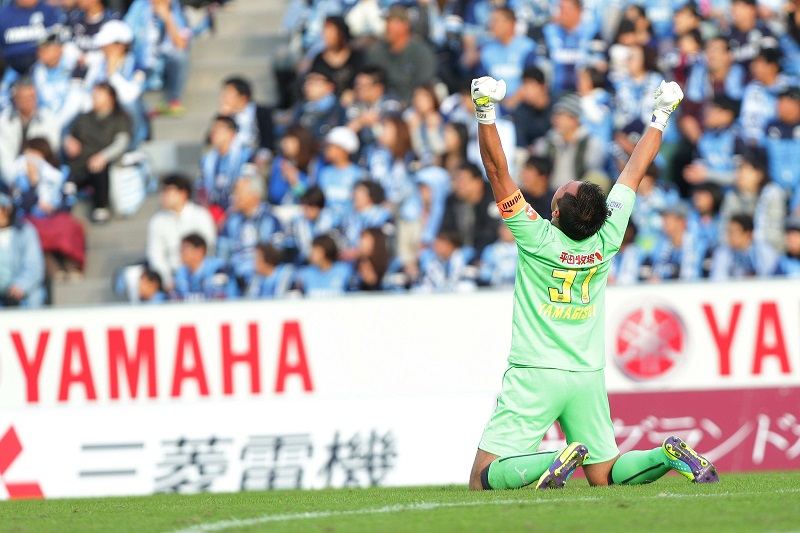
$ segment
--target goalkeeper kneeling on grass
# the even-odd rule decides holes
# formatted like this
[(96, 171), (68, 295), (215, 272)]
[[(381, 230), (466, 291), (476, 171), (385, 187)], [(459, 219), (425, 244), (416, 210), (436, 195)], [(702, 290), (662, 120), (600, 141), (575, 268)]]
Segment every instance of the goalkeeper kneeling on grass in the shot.
[[(657, 154), (668, 119), (684, 96), (676, 82), (662, 82), (656, 92), (652, 120), (607, 198), (596, 184), (571, 181), (556, 190), (551, 206), (552, 222), (546, 220), (528, 204), (510, 175), (495, 124), (495, 105), (505, 97), (505, 83), (488, 77), (472, 80), (472, 93), (479, 134), (480, 154), (499, 209), (520, 250), (515, 283), (512, 344), (497, 406), (484, 431), (470, 476), (470, 489), (509, 489), (534, 484), (538, 488), (562, 488), (574, 470), (582, 465), (590, 485), (650, 483), (674, 469), (696, 483), (718, 482), (716, 467), (677, 436), (669, 436), (659, 448), (619, 455), (608, 403), (603, 369), (605, 364), (604, 299), (610, 260), (619, 250), (633, 208), (639, 184)], [(544, 434), (557, 420), (570, 443), (564, 450), (537, 452)]]

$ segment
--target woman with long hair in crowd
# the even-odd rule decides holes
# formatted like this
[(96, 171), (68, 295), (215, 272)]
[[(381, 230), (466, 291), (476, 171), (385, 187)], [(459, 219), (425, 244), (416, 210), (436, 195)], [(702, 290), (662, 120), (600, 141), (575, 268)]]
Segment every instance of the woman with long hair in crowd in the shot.
[(361, 50), (352, 49), (350, 31), (343, 17), (339, 16), (328, 16), (323, 27), (322, 37), (325, 47), (312, 61), (310, 71), (325, 72), (334, 82), (336, 95), (344, 100), (345, 105), (353, 100), (352, 92), (355, 76), (365, 62)]
[(439, 164), (441, 157), (445, 152), (444, 129), (444, 121), (439, 109), (440, 103), (432, 85), (423, 85), (414, 89), (410, 108), (405, 111), (404, 118), (408, 126), (411, 136), (412, 147), (422, 165)]
[(352, 282), (352, 289), (360, 291), (378, 291), (383, 290), (383, 279), (388, 269), (391, 258), (387, 237), (380, 228), (367, 228), (361, 232), (358, 249), (359, 255), (356, 261), (356, 267)]
[(294, 125), (287, 129), (280, 142), (280, 153), (273, 159), (269, 179), (268, 196), (269, 202), (276, 205), (287, 204), (295, 204), (303, 196), (309, 185), (309, 176), (314, 165), (315, 155), (313, 135), (309, 129), (299, 125)]
[(387, 201), (396, 209), (410, 193), (411, 187), (411, 180), (409, 166), (414, 159), (414, 154), (411, 148), (411, 136), (407, 125), (400, 117), (390, 115), (383, 118), (380, 124), (380, 135), (374, 149), (370, 151), (367, 157), (367, 166), (369, 175), (372, 180), (378, 182), (384, 189)]

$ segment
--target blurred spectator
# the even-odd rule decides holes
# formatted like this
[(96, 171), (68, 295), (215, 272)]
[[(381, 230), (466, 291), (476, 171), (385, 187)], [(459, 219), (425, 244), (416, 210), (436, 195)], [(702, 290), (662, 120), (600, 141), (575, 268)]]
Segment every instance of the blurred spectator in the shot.
[(723, 199), (723, 189), (716, 183), (710, 182), (697, 185), (693, 189), (691, 200), (691, 207), (688, 219), (688, 231), (697, 237), (701, 248), (707, 250), (713, 250), (720, 242), (721, 219), (720, 210)]
[(631, 215), (631, 219), (637, 227), (637, 244), (645, 254), (649, 254), (652, 250), (658, 237), (661, 233), (662, 225), (662, 218), (661, 211), (668, 206), (678, 202), (680, 197), (677, 190), (672, 184), (664, 180), (659, 179), (659, 169), (652, 163), (644, 175), (637, 192), (636, 208)]
[(152, 304), (158, 304), (167, 301), (167, 296), (164, 289), (161, 277), (156, 271), (150, 270), (146, 270), (140, 275), (138, 288), (139, 298), (141, 302)]
[(380, 135), (377, 145), (370, 152), (367, 159), (367, 169), (370, 179), (381, 185), (386, 194), (387, 200), (393, 206), (398, 206), (411, 192), (412, 187), (409, 166), (415, 156), (412, 150), (412, 139), (407, 124), (397, 116), (386, 116), (380, 123)]
[(449, 291), (468, 290), (475, 287), (475, 275), (474, 268), (469, 266), (470, 261), (475, 257), (475, 250), (469, 247), (465, 247), (458, 232), (441, 231), (434, 240), (431, 248), (424, 250), (420, 255), (420, 280), (418, 286), (422, 291)]
[(325, 21), (322, 34), (325, 49), (314, 58), (311, 67), (311, 71), (322, 72), (334, 82), (336, 97), (344, 97), (344, 101), (353, 101), (352, 90), (356, 74), (362, 67), (364, 59), (361, 51), (352, 49), (350, 42), (351, 38), (349, 29), (343, 17), (339, 16), (328, 16)]
[(141, 96), (144, 91), (146, 78), (144, 67), (138, 64), (133, 54), (128, 51), (133, 39), (132, 31), (123, 21), (111, 20), (104, 24), (95, 37), (95, 46), (103, 53), (99, 55), (95, 54), (89, 62), (85, 84), (90, 87), (105, 81), (114, 88), (120, 105), (132, 118), (132, 134), (131, 147), (135, 148), (141, 142), (147, 138), (149, 131), (145, 109)]
[(450, 175), (444, 169), (433, 166), (419, 170), (416, 174), (416, 187), (408, 201), (403, 204), (398, 220), (397, 235), (397, 258), (402, 266), (412, 278), (416, 278), (418, 271), (418, 255), (421, 250), (431, 245), (441, 226), (450, 185)]
[(73, 11), (68, 19), (67, 24), (70, 28), (73, 41), (76, 46), (83, 54), (97, 50), (94, 40), (95, 35), (100, 31), (105, 22), (119, 18), (119, 14), (112, 9), (105, 6), (103, 0), (77, 0), (77, 9)]
[(220, 220), (230, 205), (232, 191), (243, 170), (244, 166), (250, 159), (252, 152), (248, 147), (241, 145), (237, 135), (237, 125), (231, 116), (218, 115), (214, 118), (210, 131), (210, 140), (211, 148), (203, 157), (200, 164), (201, 170), (198, 191), (198, 197), (202, 199), (201, 203), (208, 206), (215, 220)]
[(64, 148), (70, 169), (70, 181), (80, 188), (90, 186), (93, 190), (93, 201), (92, 222), (103, 223), (110, 219), (109, 202), (109, 167), (127, 151), (131, 138), (130, 119), (121, 108), (118, 102), (115, 89), (107, 83), (99, 83), (92, 91), (93, 107), (91, 111), (78, 117), (69, 129), (69, 133), (64, 141)]
[(344, 260), (355, 260), (358, 251), (357, 249), (362, 231), (369, 228), (383, 229), (392, 220), (392, 212), (383, 205), (385, 199), (384, 190), (380, 184), (373, 181), (361, 180), (354, 185), (352, 197), (353, 209), (344, 222), (343, 229), (345, 248), (340, 255)]
[[(581, 126), (581, 103), (578, 95), (570, 94), (561, 97), (554, 106), (551, 120), (552, 126), (546, 137), (539, 139), (534, 146), (534, 154), (550, 158), (553, 162), (553, 168), (551, 176), (551, 186), (557, 188), (572, 180), (579, 180), (590, 170), (602, 170), (604, 161), (604, 151), (599, 140), (591, 137), (586, 129)], [(564, 0), (569, 3), (573, 0)]]
[(686, 81), (694, 68), (702, 60), (703, 40), (701, 30), (702, 17), (695, 3), (688, 3), (678, 8), (672, 18), (673, 28), (673, 34), (676, 40), (675, 47), (665, 53), (662, 57), (662, 67), (669, 71), (672, 71), (676, 82), (684, 88)]
[(503, 101), (503, 107), (513, 109), (521, 99), (517, 93), (522, 83), (523, 73), (528, 65), (533, 63), (535, 56), (536, 44), (527, 35), (516, 35), (516, 24), (517, 20), (513, 9), (509, 7), (497, 7), (490, 16), (489, 26), (493, 39), (484, 44), (480, 52), (481, 66), (480, 71), (485, 73), (494, 78), (505, 80), (507, 89), (506, 97)]
[(795, 76), (800, 76), (800, 0), (789, 1), (785, 3), (786, 15), (786, 32), (779, 36), (781, 49), (785, 54), (785, 68), (787, 72)]
[(256, 246), (255, 252), (254, 275), (244, 293), (245, 298), (280, 298), (286, 295), (293, 283), (295, 268), (290, 264), (282, 263), (282, 253), (278, 248), (268, 243), (263, 243)]
[(51, 279), (81, 279), (85, 257), (85, 238), (83, 226), (68, 213), (62, 192), (66, 174), (60, 169), (53, 153), (45, 139), (37, 138), (26, 142), (22, 154), (16, 161), (17, 171), (15, 186), (13, 190), (18, 197), (18, 214), (24, 214), (26, 218), (36, 229), (44, 256), (47, 277)]
[(231, 116), (237, 127), (237, 139), (240, 145), (249, 149), (254, 153), (260, 146), (261, 133), (259, 127), (256, 104), (252, 101), (252, 89), (250, 83), (239, 77), (231, 77), (224, 80), (220, 98), (219, 115)]
[(776, 116), (767, 126), (764, 142), (769, 164), (769, 174), (773, 181), (790, 192), (800, 186), (800, 164), (798, 164), (798, 154), (800, 154), (800, 88), (790, 87), (780, 93), (777, 103)]
[(499, 224), (498, 229), (498, 240), (484, 248), (480, 256), (478, 280), (481, 285), (496, 287), (513, 287), (515, 282), (518, 253), (517, 245), (509, 228), (504, 224)]
[(731, 52), (737, 64), (741, 65), (746, 69), (759, 53), (760, 48), (778, 48), (778, 42), (769, 29), (759, 18), (757, 0), (732, 0), (730, 8), (731, 25), (723, 35), (730, 44)]
[(321, 141), (331, 129), (341, 125), (344, 120), (344, 112), (336, 97), (334, 83), (326, 73), (311, 71), (306, 75), (303, 85), (304, 100), (297, 103), (294, 109), (291, 124), (298, 124), (309, 129), (317, 141)]
[(723, 186), (731, 186), (735, 179), (735, 154), (743, 152), (743, 143), (739, 134), (739, 129), (735, 125), (739, 107), (738, 102), (723, 94), (715, 97), (705, 114), (703, 124), (705, 129), (697, 142), (696, 149), (697, 159), (683, 169), (683, 179), (690, 184), (696, 184), (710, 182)]
[(545, 219), (550, 220), (552, 216), (552, 201), (555, 191), (550, 185), (550, 174), (552, 170), (552, 162), (547, 158), (539, 156), (530, 156), (523, 168), (520, 175), (520, 188), (525, 199), (537, 213)]
[(174, 279), (175, 287), (173, 294), (175, 298), (185, 301), (200, 301), (208, 299), (221, 299), (229, 295), (229, 279), (225, 271), (225, 265), (220, 259), (208, 256), (205, 239), (197, 233), (192, 233), (182, 238), (180, 252), (182, 265), (175, 271)]
[(26, 74), (36, 60), (38, 42), (46, 36), (48, 31), (58, 24), (65, 23), (64, 13), (59, 9), (50, 5), (43, 0), (13, 0), (0, 8), (0, 49), (3, 59), (8, 66), (20, 74)]
[(346, 109), (347, 126), (358, 134), (362, 148), (368, 148), (376, 141), (379, 135), (379, 122), (386, 113), (398, 113), (401, 107), (400, 103), (387, 97), (385, 91), (385, 73), (377, 67), (366, 67), (356, 74), (354, 85), (354, 102)]
[(338, 253), (338, 248), (333, 238), (327, 235), (320, 235), (313, 240), (309, 260), (309, 265), (302, 268), (298, 271), (295, 282), (297, 287), (301, 290), (306, 297), (322, 297), (342, 295), (347, 290), (352, 274), (352, 267), (347, 263), (337, 261)]
[(244, 175), (238, 179), (233, 189), (231, 209), (219, 234), (217, 257), (222, 260), (235, 279), (239, 293), (242, 294), (254, 275), (254, 267), (255, 247), (260, 243), (270, 243), (278, 247), (283, 247), (285, 237), (280, 223), (270, 212), (268, 205), (264, 200), (266, 196), (265, 186), (260, 176)]
[(602, 146), (606, 147), (611, 143), (613, 136), (614, 123), (612, 109), (612, 97), (606, 89), (607, 82), (605, 73), (593, 67), (578, 70), (578, 77), (577, 81), (578, 93), (581, 99), (582, 123), (587, 130), (590, 136), (599, 140)]
[(386, 236), (379, 228), (366, 228), (361, 232), (358, 247), (358, 256), (356, 260), (356, 267), (352, 282), (353, 290), (364, 291), (379, 291), (384, 289), (383, 280), (388, 269), (391, 256)]
[[(735, 188), (727, 192), (722, 203), (721, 212), (721, 228), (726, 231), (733, 216), (737, 214), (746, 214), (753, 218), (754, 238), (761, 242), (765, 242), (778, 251), (782, 251), (784, 244), (783, 230), (787, 215), (787, 192), (777, 184), (770, 180), (765, 159), (760, 151), (747, 151), (736, 173)], [(726, 242), (726, 234), (721, 234), (722, 239)]]
[(306, 191), (300, 199), (301, 214), (297, 215), (291, 222), (287, 243), (287, 248), (293, 251), (297, 263), (303, 263), (307, 261), (311, 251), (311, 245), (315, 238), (333, 231), (334, 227), (334, 220), (329, 209), (325, 207), (326, 201), (324, 193), (321, 188), (314, 186)]
[(402, 117), (406, 121), (411, 138), (411, 145), (415, 154), (423, 165), (438, 164), (445, 150), (444, 139), (444, 122), (439, 109), (439, 102), (433, 87), (429, 85), (422, 85), (414, 89), (411, 105)]
[(590, 66), (593, 49), (593, 41), (597, 29), (581, 23), (583, 8), (580, 0), (560, 0), (558, 13), (557, 17), (543, 28), (544, 36), (548, 57), (551, 63), (553, 73), (551, 87), (552, 94), (558, 96), (565, 92), (576, 91), (576, 68)]
[(280, 152), (272, 161), (269, 179), (268, 198), (271, 203), (277, 205), (287, 205), (294, 204), (306, 191), (308, 187), (311, 168), (314, 163), (314, 140), (309, 130), (301, 126), (290, 126), (280, 140)]
[(36, 89), (30, 77), (22, 77), (15, 82), (13, 89), (13, 106), (6, 109), (0, 115), (0, 177), (7, 185), (14, 181), (14, 162), (17, 156), (21, 153), (24, 142), (34, 138), (45, 138), (55, 154), (60, 150), (62, 125), (51, 112), (38, 106)]
[(700, 279), (703, 263), (707, 250), (702, 248), (702, 242), (693, 234), (687, 231), (688, 227), (689, 206), (684, 201), (663, 207), (662, 212), (663, 235), (656, 243), (650, 256), (645, 260), (643, 272), (645, 278), (652, 281), (665, 280), (675, 280), (690, 281)]
[(129, 9), (124, 19), (133, 31), (133, 51), (137, 64), (142, 66), (149, 72), (147, 88), (153, 90), (165, 89), (165, 102), (158, 106), (158, 113), (173, 115), (182, 115), (184, 110), (180, 102), (189, 71), (189, 48), (192, 31), (188, 26), (183, 16), (179, 0), (135, 0)]
[(381, 10), (381, 2), (378, 0), (360, 0), (354, 4), (346, 14), (346, 21), (354, 37), (364, 40), (383, 37), (385, 31), (386, 21)]
[(619, 251), (612, 257), (609, 268), (608, 283), (619, 285), (631, 285), (637, 283), (640, 278), (642, 265), (644, 261), (644, 255), (642, 251), (636, 243), (637, 231), (636, 225), (631, 221), (628, 222)]
[(327, 164), (320, 168), (317, 181), (319, 186), (324, 192), (327, 206), (334, 218), (334, 225), (339, 226), (347, 216), (351, 208), (351, 195), (354, 184), (365, 175), (364, 169), (351, 162), (351, 157), (358, 152), (359, 144), (357, 136), (349, 129), (345, 127), (338, 127), (331, 130), (325, 137), (325, 146), (323, 155)]
[(192, 233), (197, 233), (203, 237), (207, 245), (209, 254), (213, 254), (213, 250), (216, 242), (216, 228), (208, 210), (190, 201), (191, 197), (191, 182), (184, 176), (173, 174), (163, 179), (160, 196), (161, 210), (152, 217), (149, 223), (147, 241), (147, 261), (149, 268), (158, 273), (163, 281), (164, 288), (169, 291), (174, 290), (173, 273), (181, 265), (180, 250), (182, 237)]
[(11, 197), (0, 192), (0, 307), (40, 307), (45, 301), (44, 278), (44, 262), (39, 240), (36, 231), (32, 225), (22, 220), (15, 222), (15, 212)]
[(626, 65), (626, 75), (614, 81), (616, 110), (614, 124), (616, 130), (623, 130), (633, 124), (637, 124), (639, 131), (649, 121), (652, 114), (652, 94), (658, 87), (663, 77), (657, 70), (654, 53), (649, 49), (643, 46), (630, 46), (628, 50)]
[(497, 228), (500, 223), (500, 214), (496, 207), (496, 203), (489, 184), (484, 179), (481, 171), (477, 166), (470, 163), (465, 163), (454, 177), (453, 184), (453, 193), (447, 198), (441, 228), (443, 233), (459, 235), (458, 248), (465, 245), (473, 249), (475, 254), (481, 254), (484, 248), (495, 241), (497, 236)]
[(413, 89), (421, 85), (432, 83), (436, 74), (434, 57), (432, 52), (426, 44), (412, 35), (408, 12), (404, 6), (397, 4), (390, 8), (386, 16), (385, 39), (377, 43), (368, 50), (366, 63), (381, 68), (386, 74), (386, 87), (389, 94), (396, 97), (404, 103), (408, 103), (411, 99)]
[(548, 88), (543, 71), (535, 66), (527, 67), (522, 75), (521, 86), (518, 92), (518, 104), (512, 113), (512, 118), (516, 127), (517, 139), (517, 146), (525, 148), (529, 147), (538, 139), (545, 136), (550, 127), (552, 107)]
[(785, 228), (785, 251), (783, 256), (779, 259), (778, 270), (778, 274), (786, 276), (796, 277), (800, 276), (800, 217), (796, 216), (792, 216), (786, 221)]
[(727, 236), (727, 244), (721, 246), (715, 250), (712, 259), (710, 278), (716, 281), (730, 280), (756, 276), (760, 277), (772, 275), (776, 272), (778, 261), (778, 256), (773, 248), (764, 242), (753, 240), (753, 218), (746, 214), (735, 214), (730, 219), (726, 228)]
[(467, 128), (464, 124), (459, 123), (447, 122), (444, 127), (444, 147), (445, 151), (442, 157), (441, 167), (447, 170), (449, 173), (454, 174), (461, 165), (467, 162), (468, 135), (469, 135)]
[(766, 48), (761, 50), (751, 63), (750, 68), (753, 79), (745, 88), (742, 98), (741, 111), (739, 119), (742, 129), (742, 136), (749, 145), (761, 144), (764, 138), (767, 124), (775, 118), (778, 95), (791, 85), (796, 85), (795, 81), (781, 73), (780, 58), (780, 51), (774, 48)]

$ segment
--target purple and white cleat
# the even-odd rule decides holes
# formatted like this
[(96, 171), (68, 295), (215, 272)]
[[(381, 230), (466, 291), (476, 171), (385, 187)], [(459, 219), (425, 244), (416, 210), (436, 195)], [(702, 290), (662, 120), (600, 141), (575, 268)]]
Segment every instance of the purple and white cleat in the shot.
[(575, 442), (567, 446), (558, 456), (546, 472), (544, 472), (537, 482), (536, 489), (564, 488), (566, 482), (576, 469), (581, 466), (585, 460), (589, 455), (587, 447), (579, 442)]
[(697, 483), (714, 483), (719, 482), (719, 477), (716, 469), (714, 465), (704, 457), (696, 452), (681, 439), (675, 436), (672, 436), (665, 439), (662, 445), (662, 449), (667, 457), (667, 465), (689, 479), (691, 481)]

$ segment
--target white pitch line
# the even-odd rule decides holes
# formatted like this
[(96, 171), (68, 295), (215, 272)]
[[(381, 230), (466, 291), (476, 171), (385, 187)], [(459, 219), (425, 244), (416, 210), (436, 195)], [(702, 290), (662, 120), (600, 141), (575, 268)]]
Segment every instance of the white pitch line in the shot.
[[(278, 522), (346, 516), (353, 516), (391, 513), (405, 511), (425, 511), (443, 508), (483, 506), (524, 504), (542, 504), (563, 502), (567, 503), (606, 500), (608, 498), (590, 497), (581, 497), (562, 500), (544, 499), (524, 500), (526, 499), (480, 501), (446, 502), (433, 503), (423, 502), (404, 505), (395, 505), (376, 508), (351, 510), (347, 511), (325, 511), (268, 515), (246, 519), (233, 519), (197, 525), (175, 531), (171, 533), (201, 533), (217, 531), (234, 528), (245, 527), (273, 522)], [(675, 494), (663, 493), (637, 499), (653, 499), (712, 498), (734, 496), (749, 496), (772, 493), (760, 492), (726, 492), (707, 494)], [(774, 493), (800, 493), (800, 488), (774, 491)]]

